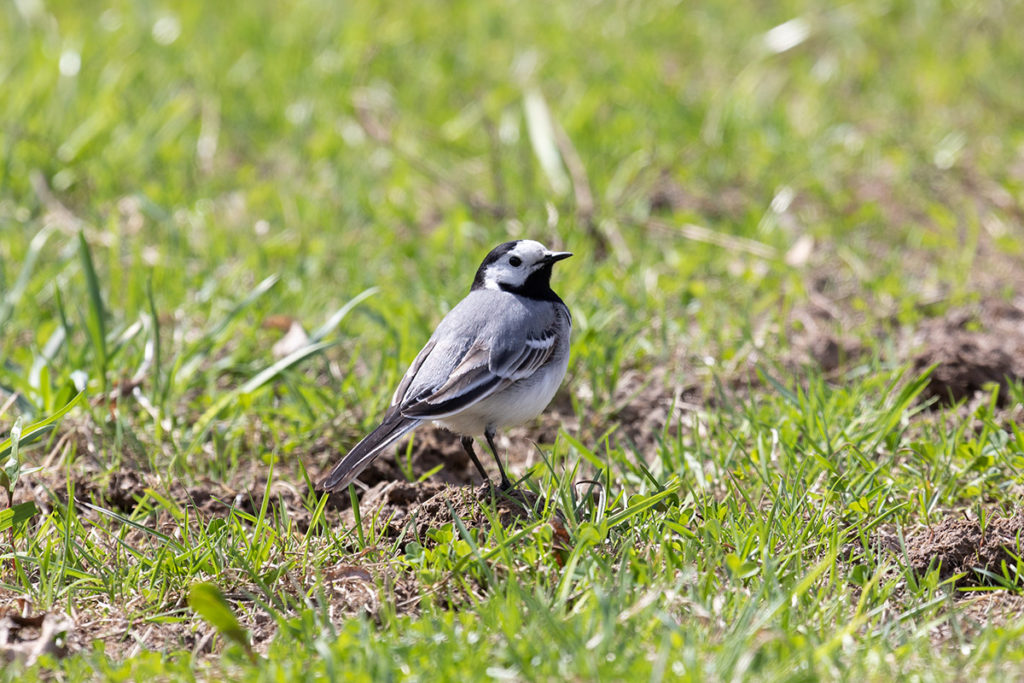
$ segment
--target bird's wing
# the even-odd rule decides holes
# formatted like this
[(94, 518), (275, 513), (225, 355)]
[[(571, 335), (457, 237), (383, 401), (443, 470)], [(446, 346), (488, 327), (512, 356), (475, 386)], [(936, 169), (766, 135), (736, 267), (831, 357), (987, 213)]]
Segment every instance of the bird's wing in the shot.
[(436, 386), (426, 388), (413, 396), (408, 396), (398, 408), (403, 416), (423, 420), (443, 418), (457, 413), (512, 383), (529, 377), (545, 364), (554, 352), (557, 339), (557, 327), (553, 326), (539, 333), (513, 339), (498, 339), (491, 345), (482, 336), (476, 339), (446, 378)]
[(414, 378), (422, 366), (425, 360), (435, 346), (436, 342), (436, 338), (431, 338), (419, 353), (407, 370), (396, 390), (393, 395), (391, 403), (392, 408), (399, 406), (403, 401), (407, 391)]

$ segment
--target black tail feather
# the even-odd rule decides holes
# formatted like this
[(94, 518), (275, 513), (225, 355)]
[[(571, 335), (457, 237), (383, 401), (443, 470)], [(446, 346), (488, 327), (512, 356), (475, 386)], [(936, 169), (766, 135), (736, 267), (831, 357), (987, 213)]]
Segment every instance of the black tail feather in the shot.
[(317, 490), (332, 491), (345, 487), (352, 481), (383, 452), (386, 448), (417, 427), (423, 420), (407, 418), (396, 412), (362, 440), (334, 466), (327, 476), (317, 483)]

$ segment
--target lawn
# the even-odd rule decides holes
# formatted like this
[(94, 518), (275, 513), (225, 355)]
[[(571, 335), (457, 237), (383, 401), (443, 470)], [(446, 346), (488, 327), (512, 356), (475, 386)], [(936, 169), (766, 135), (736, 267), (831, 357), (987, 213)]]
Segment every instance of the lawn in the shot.
[[(0, 681), (65, 680), (979, 680), (1019, 677), (1024, 662), (1024, 297), (1024, 4), (879, 0), (835, 6), (804, 2), (326, 2), (172, 3), (17, 0), (0, 11)], [(528, 237), (576, 254), (556, 267), (552, 285), (574, 313), (572, 356), (565, 384), (543, 417), (497, 440), (518, 491), (510, 498), (486, 489), (453, 435), (426, 426), (367, 470), (358, 486), (324, 497), (311, 484), (378, 422), (402, 374), (441, 318), (467, 291), (480, 260), (495, 244)]]

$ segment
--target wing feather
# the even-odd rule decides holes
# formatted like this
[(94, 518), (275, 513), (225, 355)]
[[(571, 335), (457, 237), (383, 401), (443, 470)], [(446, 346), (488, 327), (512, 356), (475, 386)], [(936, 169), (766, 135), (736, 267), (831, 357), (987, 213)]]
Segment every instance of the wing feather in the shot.
[(394, 407), (402, 403), (411, 383), (422, 366), (425, 360), (434, 348), (436, 344), (436, 339), (431, 338), (425, 346), (421, 350), (408, 369), (392, 397), (391, 406)]
[(529, 337), (512, 347), (489, 348), (486, 342), (478, 338), (470, 347), (448, 377), (440, 386), (427, 388), (416, 396), (409, 397), (397, 408), (404, 417), (420, 419), (438, 419), (455, 414), (515, 382), (527, 378), (537, 371), (553, 354), (557, 337), (556, 330), (552, 328), (535, 337)]

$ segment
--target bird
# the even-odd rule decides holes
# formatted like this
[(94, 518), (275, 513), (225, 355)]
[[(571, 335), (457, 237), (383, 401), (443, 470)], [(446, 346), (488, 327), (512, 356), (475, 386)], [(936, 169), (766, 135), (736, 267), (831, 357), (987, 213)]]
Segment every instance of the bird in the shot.
[(572, 252), (551, 251), (538, 241), (524, 239), (501, 243), (487, 254), (476, 272), (470, 291), (442, 320), (405, 373), (379, 426), (357, 443), (317, 484), (317, 489), (328, 492), (344, 488), (390, 446), (425, 422), (432, 422), (461, 436), (461, 445), (487, 484), (491, 482), (474, 449), (474, 438), (484, 437), (500, 471), (500, 491), (513, 489), (493, 441), (497, 430), (525, 423), (540, 414), (550, 402), (563, 381), (568, 366), (572, 319), (569, 309), (550, 286), (553, 264), (571, 256)]

